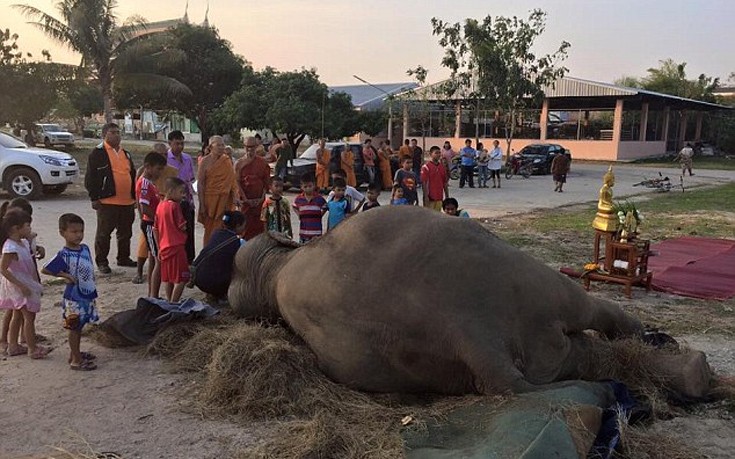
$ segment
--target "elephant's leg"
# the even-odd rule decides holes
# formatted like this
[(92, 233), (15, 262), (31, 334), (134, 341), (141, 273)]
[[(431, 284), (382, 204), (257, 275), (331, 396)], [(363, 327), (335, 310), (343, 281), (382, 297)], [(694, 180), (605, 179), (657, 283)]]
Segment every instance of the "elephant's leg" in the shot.
[(621, 308), (614, 304), (603, 300), (592, 300), (589, 305), (589, 313), (586, 326), (579, 329), (570, 328), (569, 332), (580, 332), (586, 329), (591, 329), (599, 331), (609, 338), (613, 338), (625, 336), (638, 336), (642, 334), (643, 328), (640, 322), (632, 316), (624, 312)]

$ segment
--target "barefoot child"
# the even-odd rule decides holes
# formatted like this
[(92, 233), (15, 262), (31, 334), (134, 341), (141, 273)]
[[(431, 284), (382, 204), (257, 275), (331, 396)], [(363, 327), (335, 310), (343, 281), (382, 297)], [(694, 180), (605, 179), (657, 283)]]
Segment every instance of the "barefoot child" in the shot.
[(148, 297), (158, 298), (161, 284), (159, 254), (158, 245), (153, 233), (153, 228), (157, 207), (160, 201), (159, 190), (154, 182), (158, 179), (167, 163), (165, 158), (154, 151), (147, 154), (144, 160), (143, 173), (136, 183), (135, 192), (141, 219), (141, 230), (144, 235), (148, 249), (148, 270), (147, 274), (148, 290)]
[(186, 183), (177, 177), (167, 179), (166, 200), (160, 203), (156, 211), (155, 224), (156, 235), (160, 250), (161, 278), (166, 294), (167, 301), (171, 303), (179, 301), (184, 288), (190, 277), (188, 260), (185, 247), (187, 235), (186, 230), (186, 221), (181, 210), (180, 202), (186, 193)]
[(19, 209), (14, 209), (7, 212), (2, 220), (1, 226), (6, 238), (3, 242), (0, 263), (0, 309), (14, 310), (9, 326), (7, 355), (11, 356), (23, 354), (25, 349), (18, 345), (18, 339), (21, 328), (28, 347), (27, 352), (32, 359), (43, 359), (49, 351), (45, 348), (36, 345), (35, 324), (36, 313), (40, 311), (42, 288), (28, 242), (32, 235), (31, 222), (31, 215)]
[(94, 264), (90, 249), (87, 245), (82, 243), (84, 236), (84, 220), (76, 214), (67, 213), (59, 216), (59, 232), (64, 240), (64, 247), (42, 269), (43, 274), (59, 277), (64, 279), (67, 284), (63, 294), (62, 305), (62, 316), (64, 328), (68, 330), (68, 339), (70, 350), (69, 363), (71, 370), (80, 371), (94, 371), (97, 367), (93, 361), (96, 357), (92, 354), (80, 351), (82, 328), (88, 323), (96, 323), (99, 319), (96, 308), (96, 302), (97, 294), (94, 275)]

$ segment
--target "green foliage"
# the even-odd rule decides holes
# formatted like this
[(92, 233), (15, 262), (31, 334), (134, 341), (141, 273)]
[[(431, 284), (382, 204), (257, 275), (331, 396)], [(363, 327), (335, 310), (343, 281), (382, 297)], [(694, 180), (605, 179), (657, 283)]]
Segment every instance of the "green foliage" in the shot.
[(431, 105), (430, 96), (426, 89), (428, 70), (421, 65), (415, 68), (407, 70), (407, 75), (413, 77), (418, 85), (418, 89), (412, 89), (406, 92), (405, 97), (408, 108), (409, 116), (413, 119), (417, 119), (421, 125), (422, 143), (422, 149), (426, 151), (426, 146), (425, 139), (430, 121), (431, 115)]
[[(451, 70), (451, 77), (442, 89), (449, 98), (482, 101), (491, 106), (503, 108), (504, 114), (509, 118), (505, 126), (515, 126), (515, 119), (521, 109), (539, 106), (543, 98), (543, 87), (552, 84), (566, 73), (567, 69), (558, 64), (566, 58), (570, 44), (564, 40), (554, 53), (538, 56), (532, 50), (536, 40), (545, 30), (546, 12), (535, 8), (526, 19), (487, 16), (482, 22), (474, 19), (466, 19), (463, 24), (458, 23), (450, 24), (436, 18), (432, 19), (433, 34), (440, 37), (439, 43), (446, 51), (441, 65)], [(506, 138), (509, 150), (513, 135), (513, 129), (506, 129)]]
[[(215, 125), (210, 118), (214, 109), (222, 104), (227, 97), (237, 89), (246, 74), (252, 74), (252, 68), (233, 52), (230, 43), (220, 37), (216, 29), (182, 23), (164, 33), (135, 44), (136, 49), (124, 64), (127, 70), (139, 69), (138, 77), (132, 78), (132, 72), (122, 84), (117, 85), (115, 98), (121, 106), (151, 105), (157, 109), (177, 111), (196, 121), (202, 132), (204, 141), (215, 132)], [(182, 91), (166, 91), (176, 83), (184, 87)]]
[(704, 74), (700, 74), (696, 79), (691, 80), (687, 79), (685, 69), (687, 62), (677, 63), (671, 59), (659, 61), (659, 68), (651, 68), (647, 69), (648, 75), (641, 80), (644, 89), (671, 95), (709, 102), (715, 102), (714, 90), (719, 87), (719, 78), (708, 77)]
[(185, 93), (189, 90), (175, 80), (148, 73), (143, 73), (129, 63), (136, 60), (140, 61), (143, 54), (151, 55), (161, 49), (145, 46), (157, 33), (147, 32), (144, 19), (136, 18), (129, 19), (125, 24), (120, 23), (115, 13), (118, 4), (113, 0), (59, 0), (55, 5), (60, 18), (55, 17), (31, 5), (13, 5), (31, 20), (31, 24), (43, 31), (52, 40), (77, 52), (82, 56), (81, 64), (88, 72), (90, 77), (98, 84), (102, 95), (105, 117), (108, 122), (112, 120), (112, 96), (114, 84), (127, 80), (143, 87), (147, 85), (157, 85), (172, 93)]
[(45, 62), (28, 62), (32, 56), (28, 53), (22, 54), (17, 43), (19, 37), (6, 29), (0, 36), (0, 82), (2, 82), (2, 91), (0, 91), (0, 123), (9, 123), (22, 126), (27, 129), (47, 115), (57, 98), (56, 92), (58, 85), (56, 66), (50, 63), (50, 55), (44, 51)]
[(295, 152), (305, 136), (318, 137), (322, 135), (329, 138), (338, 138), (354, 134), (361, 129), (361, 116), (353, 109), (350, 97), (343, 93), (330, 93), (326, 85), (320, 82), (314, 69), (289, 72), (279, 72), (271, 68), (267, 68), (260, 72), (254, 73), (246, 72), (239, 89), (228, 98), (214, 116), (216, 126), (221, 132), (238, 130), (242, 127), (253, 129), (267, 128), (276, 133), (284, 133)]
[(360, 130), (370, 136), (376, 136), (386, 130), (386, 124), (388, 120), (388, 113), (384, 110), (373, 110), (369, 111), (363, 111), (359, 112), (360, 122), (359, 120)]

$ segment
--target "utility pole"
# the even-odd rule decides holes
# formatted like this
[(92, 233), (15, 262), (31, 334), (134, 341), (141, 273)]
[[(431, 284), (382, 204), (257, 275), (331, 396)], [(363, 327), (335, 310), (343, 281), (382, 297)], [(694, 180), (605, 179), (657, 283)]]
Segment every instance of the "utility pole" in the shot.
[(392, 106), (393, 96), (381, 88), (375, 85), (356, 75), (353, 75), (353, 77), (363, 83), (368, 85), (381, 92), (387, 96), (388, 104), (388, 116), (389, 114), (388, 123), (388, 127), (387, 138), (388, 142), (392, 144), (393, 119), (393, 115)]

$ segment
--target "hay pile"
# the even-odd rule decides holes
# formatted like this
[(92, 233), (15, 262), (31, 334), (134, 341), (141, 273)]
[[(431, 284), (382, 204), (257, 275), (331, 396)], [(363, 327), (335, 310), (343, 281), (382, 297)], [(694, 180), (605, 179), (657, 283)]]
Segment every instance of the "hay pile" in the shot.
[[(422, 428), (426, 419), (439, 417), (456, 407), (477, 402), (480, 397), (399, 398), (387, 395), (371, 395), (351, 390), (328, 379), (317, 367), (316, 357), (300, 339), (282, 326), (244, 322), (225, 312), (216, 320), (175, 325), (161, 331), (147, 351), (168, 357), (178, 371), (191, 372), (196, 383), (190, 394), (199, 413), (210, 416), (227, 416), (236, 421), (274, 421), (278, 432), (263, 443), (240, 453), (242, 458), (393, 458), (403, 456), (403, 444), (400, 433), (403, 428)], [(658, 416), (668, 413), (667, 392), (664, 381), (645, 364), (654, 349), (636, 340), (612, 342), (595, 357), (600, 364), (599, 379), (612, 378), (622, 381), (638, 396), (649, 402)], [(623, 444), (626, 458), (697, 457), (674, 440), (644, 429), (625, 426)], [(413, 416), (413, 422), (407, 427), (400, 425), (406, 415)], [(493, 403), (502, 404), (508, 399), (496, 398)]]
[(402, 456), (403, 447), (400, 435), (401, 419), (410, 414), (416, 420), (407, 428), (421, 428), (422, 420), (468, 402), (466, 398), (458, 398), (452, 403), (431, 404), (429, 399), (420, 400), (424, 405), (404, 405), (390, 396), (372, 396), (346, 388), (331, 381), (319, 371), (314, 354), (292, 333), (280, 326), (237, 322), (225, 315), (216, 325), (184, 324), (170, 327), (162, 331), (151, 345), (148, 351), (170, 357), (177, 370), (197, 373), (197, 387), (192, 390), (195, 406), (206, 415), (228, 415), (236, 420), (277, 421), (279, 434), (253, 449), (243, 452), (241, 457), (284, 458), (328, 457), (333, 458), (393, 458)]

